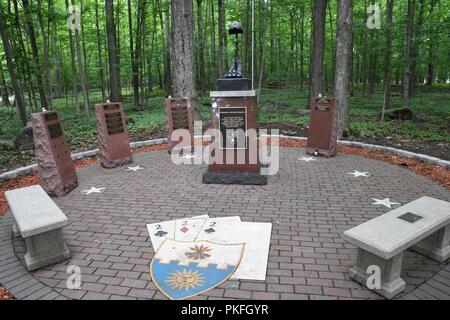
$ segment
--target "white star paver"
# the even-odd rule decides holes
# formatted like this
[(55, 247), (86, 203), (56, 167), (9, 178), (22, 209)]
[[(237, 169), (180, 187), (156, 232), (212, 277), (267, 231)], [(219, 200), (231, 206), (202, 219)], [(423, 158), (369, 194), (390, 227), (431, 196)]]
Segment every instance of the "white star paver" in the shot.
[(89, 195), (93, 193), (104, 193), (106, 189), (107, 188), (102, 187), (98, 188), (97, 187), (93, 187), (87, 190), (83, 190), (80, 192), (84, 195)]
[(374, 205), (383, 205), (388, 208), (392, 208), (392, 205), (400, 205), (400, 203), (398, 203), (390, 201), (390, 198), (380, 199), (378, 199), (372, 198), (373, 202), (374, 200), (375, 202), (371, 204)]
[(138, 166), (133, 167), (129, 167), (125, 170), (127, 171), (131, 171), (136, 172), (139, 170), (143, 170), (144, 168), (138, 165)]
[(302, 157), (297, 160), (308, 162), (311, 161), (316, 161), (318, 160), (314, 157)]
[(372, 175), (368, 172), (360, 172), (356, 170), (354, 171), (356, 172), (350, 173), (347, 174), (354, 175), (354, 177), (369, 177)]

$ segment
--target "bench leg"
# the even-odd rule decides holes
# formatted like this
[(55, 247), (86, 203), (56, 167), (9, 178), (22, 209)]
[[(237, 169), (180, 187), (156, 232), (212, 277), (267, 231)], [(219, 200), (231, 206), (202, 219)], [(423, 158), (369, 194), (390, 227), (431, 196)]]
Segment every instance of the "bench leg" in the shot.
[(378, 266), (380, 269), (381, 275), (380, 287), (372, 289), (379, 294), (389, 299), (392, 298), (404, 290), (406, 285), (401, 276), (402, 261), (403, 257), (403, 252), (390, 259), (386, 260), (360, 248), (358, 248), (357, 259), (357, 264), (350, 271), (350, 277), (364, 286), (368, 287), (368, 278), (372, 276), (372, 273), (368, 273), (368, 267), (373, 266)]
[(447, 226), (443, 228), (432, 234), (417, 244), (410, 248), (415, 251), (434, 260), (441, 262), (445, 262), (450, 256), (450, 226)]
[(53, 230), (33, 236), (25, 238), (27, 248), (27, 252), (24, 257), (27, 268), (30, 271), (59, 262), (60, 261), (70, 258), (70, 253), (64, 241), (61, 228), (59, 229)]
[(21, 237), (21, 234), (19, 229), (16, 223), (14, 221), (13, 227), (12, 225), (13, 235), (14, 238), (18, 238)]

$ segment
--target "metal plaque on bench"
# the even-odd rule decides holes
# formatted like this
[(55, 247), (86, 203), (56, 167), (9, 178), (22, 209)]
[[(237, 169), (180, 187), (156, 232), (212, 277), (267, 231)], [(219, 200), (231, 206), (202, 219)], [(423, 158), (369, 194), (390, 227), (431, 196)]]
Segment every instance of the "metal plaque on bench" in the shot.
[(101, 165), (106, 168), (112, 168), (133, 162), (132, 161), (132, 156), (129, 144), (129, 138), (123, 108), (121, 102), (114, 102), (112, 103), (97, 104), (95, 107), (97, 120), (97, 128), (100, 154), (99, 156)]
[(66, 139), (58, 111), (52, 111), (42, 112), (32, 114), (32, 123), (35, 146), (35, 155), (37, 160), (40, 183), (48, 194), (56, 196), (64, 196), (78, 186), (76, 171), (71, 157), (71, 153)]

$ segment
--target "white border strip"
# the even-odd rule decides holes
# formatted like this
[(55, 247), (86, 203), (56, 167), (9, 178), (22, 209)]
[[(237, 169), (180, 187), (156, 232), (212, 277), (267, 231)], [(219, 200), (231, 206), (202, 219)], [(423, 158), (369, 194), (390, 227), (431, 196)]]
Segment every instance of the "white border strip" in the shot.
[[(425, 162), (430, 164), (439, 166), (449, 170), (450, 167), (450, 162), (442, 159), (422, 154), (419, 154), (391, 147), (382, 146), (352, 141), (339, 140), (338, 144), (346, 146), (391, 153), (407, 158)], [(38, 168), (37, 164), (33, 164), (0, 174), (0, 183), (1, 183), (35, 172)], [(167, 143), (168, 139), (166, 138), (162, 138), (158, 139), (148, 140), (130, 143), (130, 147), (133, 149), (139, 147), (155, 145)], [(79, 160), (95, 156), (99, 153), (99, 149), (96, 149), (88, 151), (72, 154), (72, 160)], [(306, 137), (279, 135), (272, 135), (279, 138), (301, 141), (307, 141)], [(270, 135), (264, 134), (261, 136), (270, 137)], [(207, 138), (206, 136), (202, 138)]]
[[(34, 164), (23, 167), (17, 169), (0, 174), (0, 183), (2, 183), (31, 173), (37, 171), (38, 167), (37, 164)], [(131, 142), (130, 146), (132, 149), (145, 146), (157, 145), (160, 144), (167, 143), (168, 138), (160, 138), (162, 139), (157, 139), (141, 141), (137, 142)], [(96, 156), (99, 152), (99, 148), (91, 150), (73, 154), (71, 156), (73, 160), (79, 160)]]
[[(339, 140), (337, 143), (344, 146), (361, 148), (376, 151), (386, 152), (395, 154), (406, 158), (421, 161), (430, 164), (439, 166), (448, 169), (450, 168), (450, 161), (445, 160), (435, 157), (429, 156), (424, 154), (420, 154), (391, 147), (382, 146), (353, 141)], [(294, 140), (301, 141), (305, 141), (308, 139), (305, 137), (292, 136), (280, 135), (272, 135), (281, 138)], [(270, 135), (264, 135), (262, 136), (270, 137)]]

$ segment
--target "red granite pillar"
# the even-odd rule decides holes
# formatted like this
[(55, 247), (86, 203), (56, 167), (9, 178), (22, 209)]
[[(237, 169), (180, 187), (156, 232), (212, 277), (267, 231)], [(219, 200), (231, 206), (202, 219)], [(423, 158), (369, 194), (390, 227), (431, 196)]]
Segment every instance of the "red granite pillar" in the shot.
[(306, 153), (313, 155), (322, 155), (328, 157), (336, 156), (337, 149), (337, 115), (336, 98), (318, 97), (314, 99), (311, 108), (308, 139)]
[(38, 172), (41, 185), (48, 194), (60, 197), (67, 194), (78, 186), (76, 171), (73, 163), (68, 145), (60, 119), (58, 111), (39, 112), (32, 114), (32, 123), (35, 146), (35, 154), (38, 165)]
[(129, 143), (129, 137), (124, 113), (122, 105), (120, 102), (98, 104), (95, 106), (97, 121), (97, 129), (100, 153), (99, 156), (101, 165), (106, 168), (113, 168), (127, 164), (132, 162), (132, 156)]

